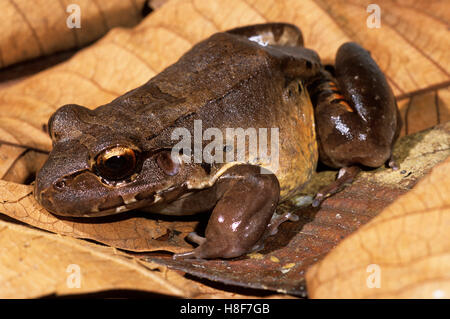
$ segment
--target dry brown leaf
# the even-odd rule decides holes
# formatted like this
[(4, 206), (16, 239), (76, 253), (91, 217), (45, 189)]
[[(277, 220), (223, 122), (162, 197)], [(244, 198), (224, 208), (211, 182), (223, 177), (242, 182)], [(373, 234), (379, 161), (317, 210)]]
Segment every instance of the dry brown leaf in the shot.
[[(306, 276), (309, 295), (314, 298), (450, 298), (450, 292), (450, 208), (450, 179), (450, 158), (443, 163), (437, 166), (412, 190), (388, 207), (378, 216), (344, 241), (322, 261), (310, 268)], [(374, 287), (378, 282), (380, 287)]]
[[(184, 296), (191, 297), (198, 293), (195, 288), (191, 287), (182, 276), (160, 266), (148, 264), (143, 265), (113, 249), (58, 235), (51, 234), (6, 222), (0, 220), (0, 298), (23, 298), (38, 297), (51, 294), (75, 294), (112, 289), (128, 289), (148, 291), (167, 295)], [(75, 275), (78, 269), (80, 274), (80, 286), (76, 287)]]
[(44, 163), (51, 148), (51, 141), (49, 137), (44, 131), (18, 119), (9, 117), (0, 117), (0, 179), (24, 183), (30, 180), (34, 180), (34, 174)]
[[(120, 26), (129, 27), (136, 25), (142, 18), (141, 13), (145, 0), (133, 0), (125, 1), (117, 0), (101, 1), (79, 0), (62, 0), (58, 1), (38, 0), (11, 0), (2, 2), (2, 10), (0, 23), (2, 32), (0, 36), (0, 68), (22, 61), (46, 55), (63, 50), (83, 46), (103, 36), (109, 29)], [(70, 16), (74, 11), (68, 5), (78, 5), (80, 9), (80, 28), (69, 28), (66, 23), (68, 19), (72, 21)]]
[(412, 96), (398, 101), (399, 108), (403, 121), (403, 125), (401, 135), (406, 135), (421, 131), (436, 124), (450, 122), (450, 88), (448, 87), (438, 90), (433, 90)]
[(37, 128), (25, 122), (13, 117), (0, 117), (0, 143), (10, 145), (23, 147), (23, 148), (40, 150), (44, 152), (47, 151), (47, 152), (51, 150), (51, 141), (47, 133), (41, 128)]
[[(117, 96), (144, 83), (152, 76), (175, 61), (194, 44), (213, 33), (240, 25), (270, 21), (281, 21), (295, 23), (303, 30), (307, 47), (317, 50), (325, 62), (332, 61), (339, 45), (344, 41), (355, 40), (363, 44), (372, 54), (386, 73), (397, 95), (405, 99), (414, 96), (412, 105), (416, 105), (418, 93), (429, 94), (447, 85), (449, 81), (447, 72), (449, 64), (447, 27), (448, 15), (443, 1), (433, 1), (433, 10), (422, 8), (415, 1), (393, 2), (386, 0), (378, 2), (382, 10), (382, 28), (374, 30), (365, 27), (367, 1), (357, 1), (337, 6), (334, 1), (310, 1), (288, 0), (268, 2), (262, 0), (204, 1), (181, 1), (171, 0), (132, 30), (115, 29), (94, 45), (81, 51), (69, 61), (4, 89), (0, 89), (0, 116), (12, 118), (33, 128), (30, 132), (41, 132), (49, 117), (59, 106), (68, 103), (77, 103), (92, 108), (110, 101)], [(137, 250), (158, 244), (168, 251), (176, 251), (186, 243), (180, 241), (171, 246), (169, 240), (180, 240), (195, 224), (187, 222), (158, 224), (142, 217), (137, 224), (134, 218), (92, 224), (81, 221), (59, 220), (41, 209), (30, 195), (31, 187), (22, 185), (7, 183), (0, 197), (0, 210), (35, 226), (75, 236), (93, 239), (113, 245), (124, 245)], [(336, 201), (328, 199), (329, 206), (320, 214), (304, 212), (305, 217), (300, 224), (292, 224), (288, 228), (298, 234), (311, 221), (317, 221), (309, 231), (321, 235), (323, 239), (332, 238), (327, 247), (331, 249), (340, 240), (376, 215), (382, 207), (394, 199), (399, 194), (386, 189), (379, 191), (388, 197), (372, 203), (366, 201), (371, 195), (369, 182), (358, 188), (349, 188), (349, 192)], [(297, 276), (303, 268), (294, 267), (281, 253), (281, 258), (267, 254), (259, 265), (269, 265), (268, 270), (274, 269), (275, 278), (284, 272), (287, 282), (295, 285), (291, 291), (301, 294), (303, 275)], [(350, 228), (331, 227), (338, 209), (362, 212), (357, 222), (342, 220)], [(6, 149), (7, 155), (3, 165), (0, 161), (0, 168), (5, 167), (11, 172), (11, 163), (17, 163), (22, 153), (15, 147)], [(439, 116), (448, 114), (448, 90), (439, 90), (439, 96), (444, 102), (438, 106)], [(412, 168), (400, 186), (407, 190), (420, 175)], [(153, 241), (151, 245), (134, 235), (143, 236), (149, 234), (161, 235), (159, 244)], [(24, 145), (44, 145), (38, 135), (30, 134)], [(439, 141), (430, 140), (433, 145), (430, 156), (439, 146)], [(405, 116), (412, 113), (412, 106), (403, 106)], [(432, 155), (431, 162), (419, 162), (430, 168), (436, 162)], [(310, 236), (310, 247), (318, 247), (314, 236)], [(226, 267), (218, 268), (220, 275), (227, 277)], [(315, 262), (314, 251), (304, 264)], [(436, 123), (427, 120), (414, 129)], [(364, 217), (364, 210), (369, 207), (372, 211)], [(417, 17), (419, 11), (421, 16), (409, 21), (411, 14)], [(414, 127), (413, 119), (407, 123), (410, 128)], [(351, 200), (359, 195), (366, 200)], [(419, 101), (418, 109), (427, 107)], [(404, 35), (406, 29), (415, 31)], [(247, 274), (253, 270), (243, 267)], [(408, 15), (401, 13), (406, 7)], [(275, 240), (274, 249), (280, 244)], [(258, 288), (264, 288), (260, 280)], [(277, 260), (285, 263), (273, 264)], [(444, 104), (444, 112), (439, 108)], [(429, 31), (430, 23), (434, 29)]]
[[(32, 298), (53, 295), (64, 295), (90, 293), (101, 291), (125, 289), (156, 294), (189, 298), (254, 298), (259, 296), (250, 294), (244, 295), (217, 289), (185, 278), (183, 274), (153, 263), (141, 261), (132, 256), (112, 248), (94, 244), (68, 237), (49, 233), (14, 224), (0, 220), (0, 298)], [(282, 295), (270, 295), (265, 298), (280, 298)]]
[[(24, 149), (20, 147), (15, 147), (7, 146), (11, 148), (11, 152), (7, 154), (8, 160), (4, 162), (0, 159), (0, 166), (4, 164), (9, 167), (0, 178), (6, 181), (16, 181), (27, 184), (35, 180), (35, 172), (43, 165), (47, 158), (47, 153), (43, 153), (41, 152), (28, 149)], [(0, 146), (0, 153), (2, 149)], [(2, 157), (0, 154), (0, 158)]]

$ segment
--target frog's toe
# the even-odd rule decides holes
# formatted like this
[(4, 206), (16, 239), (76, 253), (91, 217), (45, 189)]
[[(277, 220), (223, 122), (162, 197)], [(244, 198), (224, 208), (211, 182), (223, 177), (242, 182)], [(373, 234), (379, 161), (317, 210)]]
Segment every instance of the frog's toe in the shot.
[(299, 220), (299, 216), (291, 212), (287, 212), (289, 213), (286, 213), (286, 216), (287, 220), (294, 222), (297, 222)]
[(200, 259), (199, 250), (201, 250), (201, 246), (205, 243), (206, 239), (206, 238), (199, 235), (195, 232), (190, 232), (185, 238), (186, 240), (194, 243), (200, 246), (197, 247), (197, 248), (191, 251), (183, 253), (178, 253), (173, 255), (173, 259), (191, 259), (195, 258), (196, 259)]
[(277, 216), (274, 214), (270, 223), (267, 228), (266, 236), (263, 235), (263, 237), (271, 236), (275, 235), (278, 231), (278, 227), (283, 223), (287, 221), (295, 222), (299, 220), (299, 216), (291, 212), (288, 212), (281, 215)]
[(188, 252), (182, 253), (177, 253), (172, 256), (173, 260), (186, 259), (192, 259), (197, 258), (195, 251), (196, 250), (193, 250)]
[(388, 162), (388, 166), (393, 170), (395, 171), (399, 169), (399, 165), (396, 162), (393, 156), (391, 156)]
[(344, 167), (340, 169), (336, 180), (335, 181), (319, 190), (319, 191), (316, 195), (313, 200), (312, 207), (318, 207), (324, 200), (332, 195), (337, 193), (341, 191), (344, 187), (352, 182), (361, 169), (357, 166), (351, 166), (349, 167)]
[(328, 195), (323, 193), (323, 192), (318, 192), (315, 196), (312, 203), (312, 207), (318, 207), (323, 201), (327, 196), (325, 195)]
[(195, 232), (190, 232), (186, 237), (187, 240), (199, 245), (203, 244), (205, 242), (206, 238), (199, 235)]

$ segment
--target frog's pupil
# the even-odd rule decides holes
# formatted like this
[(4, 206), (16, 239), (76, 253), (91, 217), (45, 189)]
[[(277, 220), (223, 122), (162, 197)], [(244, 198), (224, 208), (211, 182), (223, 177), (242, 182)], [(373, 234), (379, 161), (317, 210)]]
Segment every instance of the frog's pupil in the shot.
[(124, 156), (112, 156), (107, 160), (105, 164), (107, 168), (113, 171), (122, 171), (120, 170), (126, 169), (127, 161), (126, 157)]

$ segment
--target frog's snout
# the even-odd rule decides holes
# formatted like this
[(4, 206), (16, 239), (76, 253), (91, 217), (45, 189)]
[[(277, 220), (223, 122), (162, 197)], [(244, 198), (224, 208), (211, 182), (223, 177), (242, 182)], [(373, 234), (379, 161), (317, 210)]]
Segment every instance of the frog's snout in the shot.
[(86, 197), (86, 191), (80, 192), (77, 194), (70, 189), (72, 185), (65, 179), (61, 179), (54, 182), (50, 182), (47, 180), (37, 178), (34, 190), (34, 195), (37, 201), (48, 211), (57, 215), (75, 217), (86, 217), (95, 215), (96, 211), (94, 203)]
[(38, 188), (36, 183), (36, 185), (34, 191), (34, 195), (36, 200), (47, 210), (52, 213), (63, 216), (73, 216), (73, 214), (67, 214), (63, 208), (59, 207), (58, 208), (58, 204), (54, 202), (54, 196), (52, 196), (52, 192), (48, 189), (42, 190)]

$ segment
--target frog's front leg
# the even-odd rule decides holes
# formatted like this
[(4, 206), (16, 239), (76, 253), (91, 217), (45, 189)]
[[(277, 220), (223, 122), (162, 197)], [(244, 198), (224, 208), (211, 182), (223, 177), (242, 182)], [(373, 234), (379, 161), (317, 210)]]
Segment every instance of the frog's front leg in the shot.
[(319, 191), (313, 203), (317, 207), (325, 198), (339, 191), (346, 184), (352, 181), (359, 172), (359, 165), (376, 168), (389, 161), (389, 166), (397, 168), (392, 158), (392, 149), (401, 127), (401, 122), (395, 98), (382, 72), (368, 52), (356, 43), (345, 43), (339, 49), (336, 56), (335, 69), (335, 77), (325, 70), (321, 71), (319, 76), (311, 80), (308, 87), (315, 110), (316, 128), (319, 145), (320, 158), (326, 165), (341, 169), (335, 182)]
[(189, 238), (200, 245), (192, 251), (187, 253), (175, 254), (173, 258), (198, 258), (202, 259), (215, 258), (230, 258), (240, 256), (253, 250), (268, 231), (272, 233), (271, 220), (279, 200), (280, 188), (278, 180), (275, 175), (261, 173), (261, 167), (250, 165), (238, 165), (231, 168), (223, 175), (219, 179), (214, 186), (218, 201), (213, 210), (207, 225), (204, 238), (194, 234), (189, 234)]

